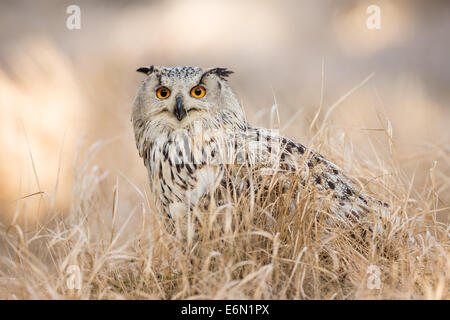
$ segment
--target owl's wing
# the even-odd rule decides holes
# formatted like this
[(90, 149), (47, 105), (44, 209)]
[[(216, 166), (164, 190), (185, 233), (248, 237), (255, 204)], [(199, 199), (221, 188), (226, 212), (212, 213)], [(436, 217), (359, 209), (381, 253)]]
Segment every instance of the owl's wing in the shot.
[[(265, 128), (249, 127), (246, 131), (239, 132), (234, 134), (234, 146), (236, 154), (235, 160), (231, 167), (232, 177), (236, 182), (236, 177), (250, 177), (249, 172), (252, 172), (253, 180), (262, 180), (268, 175), (275, 174), (282, 184), (290, 185), (294, 181), (297, 185), (297, 192), (306, 191), (315, 192), (323, 198), (329, 199), (327, 206), (331, 212), (346, 220), (358, 221), (374, 209), (386, 208), (387, 205), (365, 194), (349, 179), (343, 173), (341, 169), (318, 153), (309, 150), (304, 146)], [(264, 187), (258, 184), (258, 188)]]

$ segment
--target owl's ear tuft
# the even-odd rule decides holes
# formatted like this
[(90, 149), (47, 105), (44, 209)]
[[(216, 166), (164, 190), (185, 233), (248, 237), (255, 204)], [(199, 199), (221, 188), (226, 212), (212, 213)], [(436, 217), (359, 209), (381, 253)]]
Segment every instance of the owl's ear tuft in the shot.
[(214, 74), (218, 76), (221, 79), (226, 81), (228, 79), (226, 79), (230, 74), (234, 73), (234, 72), (225, 68), (216, 67), (218, 68), (214, 68), (207, 70), (205, 74)]
[(136, 71), (139, 72), (147, 74), (145, 75), (150, 75), (154, 70), (154, 66), (149, 66), (151, 67), (142, 67), (137, 69)]
[(203, 74), (201, 80), (200, 78), (200, 82), (202, 82), (204, 77), (214, 74), (220, 78), (222, 80), (227, 81), (227, 79), (226, 79), (230, 74), (234, 73), (233, 71), (229, 70), (226, 68), (211, 68), (213, 69), (209, 69)]

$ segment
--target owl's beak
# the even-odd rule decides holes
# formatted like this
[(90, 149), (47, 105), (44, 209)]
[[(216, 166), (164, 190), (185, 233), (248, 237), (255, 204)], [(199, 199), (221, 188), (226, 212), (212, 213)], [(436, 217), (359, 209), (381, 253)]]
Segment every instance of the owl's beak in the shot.
[(179, 97), (176, 97), (176, 103), (174, 109), (174, 114), (179, 121), (186, 117), (187, 113), (184, 107), (183, 101), (181, 96), (177, 96)]

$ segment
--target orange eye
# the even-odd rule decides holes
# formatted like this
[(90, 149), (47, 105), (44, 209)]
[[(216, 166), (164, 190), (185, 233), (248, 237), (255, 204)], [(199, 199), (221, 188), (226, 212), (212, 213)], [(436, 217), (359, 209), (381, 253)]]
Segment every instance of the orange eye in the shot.
[(206, 89), (202, 86), (196, 86), (192, 88), (190, 94), (195, 98), (202, 98), (206, 93)]
[(167, 99), (170, 95), (170, 90), (168, 88), (164, 87), (161, 87), (157, 89), (156, 94), (159, 99)]

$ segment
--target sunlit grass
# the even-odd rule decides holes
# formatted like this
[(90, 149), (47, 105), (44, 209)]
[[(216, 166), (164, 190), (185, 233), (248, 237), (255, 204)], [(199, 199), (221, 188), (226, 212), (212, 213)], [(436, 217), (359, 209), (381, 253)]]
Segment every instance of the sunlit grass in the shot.
[[(107, 194), (101, 185), (107, 176), (96, 164), (96, 155), (107, 143), (99, 141), (82, 154), (78, 154), (70, 210), (65, 214), (50, 212), (50, 218), (31, 232), (25, 232), (19, 224), (3, 225), (1, 232), (2, 253), (0, 264), (2, 286), (1, 297), (19, 299), (188, 299), (358, 299), (362, 298), (447, 299), (450, 261), (448, 246), (448, 224), (436, 220), (436, 213), (446, 209), (439, 205), (435, 195), (425, 194), (414, 200), (410, 184), (399, 174), (400, 168), (383, 163), (383, 168), (377, 167), (375, 162), (361, 161), (372, 165), (371, 172), (391, 172), (371, 184), (371, 190), (390, 204), (391, 215), (381, 217), (384, 231), (377, 234), (368, 233), (363, 241), (359, 236), (365, 225), (350, 228), (332, 226), (327, 219), (316, 218), (328, 200), (308, 189), (300, 195), (300, 206), (294, 211), (289, 209), (291, 197), (299, 197), (296, 193), (282, 199), (241, 197), (235, 204), (231, 203), (205, 211), (198, 209), (193, 214), (198, 218), (187, 223), (176, 221), (176, 230), (172, 233), (165, 228), (163, 219), (146, 188), (140, 188), (124, 175), (119, 175)], [(81, 289), (70, 289), (68, 267), (75, 265), (81, 270)], [(371, 275), (368, 271), (369, 266), (376, 266), (380, 272), (380, 288), (376, 289), (367, 284)], [(366, 168), (352, 163), (355, 176), (365, 177)], [(434, 175), (422, 190), (434, 190), (438, 177)], [(322, 141), (327, 136), (325, 126), (321, 126), (315, 141)], [(133, 202), (120, 196), (123, 189), (134, 193)], [(380, 217), (373, 213), (366, 224), (374, 225)], [(333, 148), (327, 148), (328, 154), (333, 157)]]

